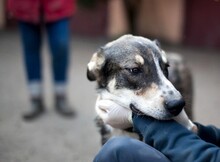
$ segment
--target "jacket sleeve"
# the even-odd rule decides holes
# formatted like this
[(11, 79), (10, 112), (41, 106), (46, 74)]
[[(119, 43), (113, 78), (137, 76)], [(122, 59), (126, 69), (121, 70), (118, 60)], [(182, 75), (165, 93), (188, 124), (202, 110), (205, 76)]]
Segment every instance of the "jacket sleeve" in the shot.
[(216, 127), (211, 125), (207, 126), (205, 126), (199, 123), (194, 123), (197, 125), (199, 132), (198, 130), (198, 135), (199, 137), (207, 142), (217, 145), (219, 148), (220, 146), (220, 129), (216, 128)]
[(168, 121), (161, 121), (154, 119), (150, 117), (133, 115), (133, 120), (134, 130), (138, 133), (143, 136), (144, 142), (150, 145), (155, 148), (161, 152), (170, 160), (174, 162), (184, 161), (185, 162), (203, 162), (207, 161), (212, 162), (220, 162), (220, 148), (213, 144), (207, 142), (203, 140), (195, 134), (189, 131), (185, 128), (179, 124), (172, 120)]

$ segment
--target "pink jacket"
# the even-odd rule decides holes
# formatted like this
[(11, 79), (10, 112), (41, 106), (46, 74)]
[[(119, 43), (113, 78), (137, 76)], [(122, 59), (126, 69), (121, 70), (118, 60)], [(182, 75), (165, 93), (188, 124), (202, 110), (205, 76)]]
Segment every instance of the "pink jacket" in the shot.
[(8, 9), (11, 15), (17, 19), (20, 20), (33, 23), (39, 23), (41, 18), (41, 13), (43, 17), (45, 22), (51, 22), (67, 17), (69, 17), (75, 12), (76, 8), (76, 1), (74, 0), (8, 0)]

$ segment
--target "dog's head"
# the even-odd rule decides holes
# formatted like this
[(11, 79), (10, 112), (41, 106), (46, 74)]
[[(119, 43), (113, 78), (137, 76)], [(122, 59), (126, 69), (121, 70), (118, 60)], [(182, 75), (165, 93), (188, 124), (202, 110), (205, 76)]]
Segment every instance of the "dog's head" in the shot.
[(125, 35), (116, 40), (109, 43), (102, 47), (95, 53), (93, 55), (87, 67), (87, 76), (90, 81), (97, 81), (99, 90), (101, 94), (103, 90), (107, 90), (111, 94), (117, 97), (119, 103), (126, 107), (130, 107), (134, 111), (138, 111), (158, 119), (169, 119), (179, 114), (184, 106), (185, 102), (183, 100), (181, 95), (171, 83), (168, 79), (168, 61), (165, 52), (160, 47), (157, 41), (152, 41), (148, 39), (141, 37), (129, 35)]

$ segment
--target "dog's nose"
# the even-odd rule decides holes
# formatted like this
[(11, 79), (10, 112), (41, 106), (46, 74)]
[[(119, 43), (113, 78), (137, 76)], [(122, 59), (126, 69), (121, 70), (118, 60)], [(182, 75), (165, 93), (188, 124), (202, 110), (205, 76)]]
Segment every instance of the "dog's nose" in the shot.
[(181, 98), (180, 100), (175, 100), (167, 101), (169, 102), (165, 103), (165, 107), (169, 112), (170, 113), (173, 115), (175, 115), (175, 116), (179, 114), (182, 110), (185, 105), (185, 101)]

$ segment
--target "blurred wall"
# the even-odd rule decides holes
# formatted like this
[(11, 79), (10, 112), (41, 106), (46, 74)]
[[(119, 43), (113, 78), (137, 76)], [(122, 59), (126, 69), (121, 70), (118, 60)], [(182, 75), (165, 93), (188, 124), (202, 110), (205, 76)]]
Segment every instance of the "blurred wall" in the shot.
[(108, 37), (113, 39), (123, 34), (129, 33), (129, 29), (128, 25), (127, 16), (125, 11), (125, 7), (122, 0), (109, 0), (107, 6), (108, 17), (107, 20), (107, 25), (106, 32)]
[[(78, 6), (78, 10), (76, 14), (72, 19), (71, 28), (75, 35), (76, 34), (91, 36), (106, 36), (110, 38), (114, 38), (126, 33), (130, 33), (158, 39), (173, 44), (185, 44), (195, 46), (202, 46), (220, 48), (220, 23), (219, 19), (220, 15), (220, 0), (103, 0), (84, 0), (81, 2), (91, 2), (89, 7)], [(6, 26), (7, 28), (15, 26), (15, 21), (6, 15), (5, 12), (4, 4), (7, 0), (0, 0), (0, 29)], [(135, 21), (133, 22), (135, 27), (135, 32), (131, 32), (128, 17), (124, 3), (124, 1), (134, 3), (135, 15)]]
[(107, 3), (101, 0), (100, 1), (96, 0), (98, 1), (94, 1), (94, 5), (91, 0), (91, 4), (87, 6), (88, 5), (79, 5), (76, 13), (73, 17), (72, 19), (71, 28), (74, 34), (77, 34), (89, 36), (101, 36), (106, 35), (106, 31), (107, 11)]
[(158, 38), (165, 41), (172, 43), (181, 43), (182, 41), (183, 36), (184, 14), (184, 0), (142, 0), (141, 2), (139, 14), (137, 17), (137, 33), (141, 35), (149, 36)]
[(186, 0), (186, 17), (184, 37), (184, 43), (193, 46), (205, 46), (210, 48), (211, 47), (216, 47), (220, 48), (220, 1), (218, 0)]
[(0, 30), (4, 28), (5, 26), (6, 21), (5, 14), (5, 1), (4, 0), (0, 0)]

